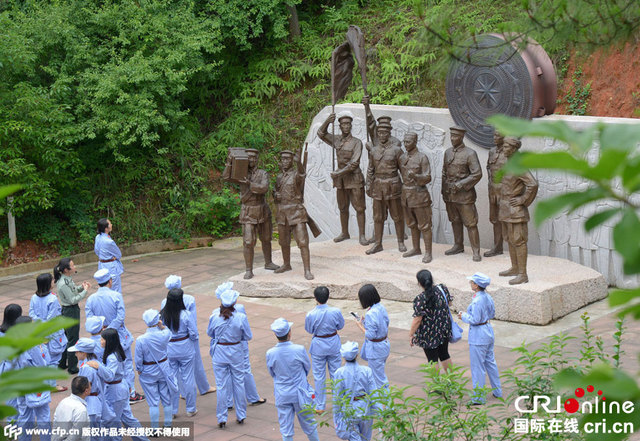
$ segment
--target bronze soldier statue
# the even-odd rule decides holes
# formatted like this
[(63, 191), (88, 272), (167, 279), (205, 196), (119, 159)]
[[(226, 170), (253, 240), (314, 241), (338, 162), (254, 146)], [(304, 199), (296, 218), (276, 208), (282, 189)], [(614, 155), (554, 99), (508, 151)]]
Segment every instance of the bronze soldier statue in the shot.
[(476, 152), (465, 146), (463, 142), (466, 130), (457, 126), (450, 128), (450, 132), (452, 147), (446, 150), (444, 154), (442, 182), (442, 195), (446, 206), (448, 217), (451, 223), (454, 236), (454, 246), (445, 252), (446, 256), (464, 252), (463, 237), (463, 224), (467, 229), (473, 253), (473, 261), (481, 261), (479, 232), (477, 227), (478, 215), (475, 205), (476, 197), (474, 186), (481, 180), (482, 172)]
[[(509, 284), (514, 285), (528, 282), (528, 277), (526, 269), (528, 252), (528, 225), (529, 217), (528, 206), (534, 201), (538, 188), (538, 182), (529, 171), (520, 176), (505, 175), (502, 180), (501, 185), (499, 213), (499, 219), (502, 223), (503, 235), (508, 243), (511, 262), (511, 268), (498, 274), (502, 276), (517, 276), (509, 281)], [(521, 146), (521, 142), (517, 138), (508, 137), (504, 139), (503, 153), (508, 160)]]
[(377, 125), (370, 110), (368, 98), (366, 95), (363, 100), (365, 107), (368, 128), (372, 141), (367, 143), (367, 149), (369, 153), (369, 162), (366, 181), (367, 193), (373, 200), (374, 234), (374, 244), (365, 254), (373, 254), (383, 250), (382, 241), (385, 221), (389, 212), (395, 224), (399, 252), (407, 251), (404, 241), (404, 218), (400, 200), (402, 188), (402, 182), (398, 173), (400, 157), (403, 153), (399, 141), (391, 136), (391, 130), (390, 117), (379, 117)]
[(310, 270), (309, 238), (307, 229), (308, 215), (303, 203), (303, 191), (306, 172), (297, 153), (285, 150), (280, 153), (281, 159), (280, 163), (281, 173), (277, 176), (274, 197), (277, 209), (276, 217), (278, 226), (279, 242), (282, 250), (283, 260), (283, 265), (276, 269), (274, 273), (281, 273), (291, 270), (290, 255), (291, 234), (293, 234), (300, 250), (304, 268), (304, 275), (307, 280), (312, 280), (314, 277)]
[(494, 131), (494, 140), (495, 146), (489, 150), (487, 166), (488, 180), (489, 214), (490, 222), (493, 224), (494, 244), (492, 248), (484, 253), (484, 257), (490, 257), (503, 254), (503, 246), (502, 225), (498, 218), (500, 189), (501, 184), (494, 182), (495, 176), (506, 162), (506, 157), (502, 154), (502, 150), (504, 138), (498, 131)]
[(350, 238), (348, 226), (349, 222), (349, 203), (356, 211), (359, 234), (359, 242), (362, 246), (368, 244), (365, 234), (365, 205), (364, 178), (360, 166), (360, 161), (363, 149), (362, 142), (351, 134), (353, 116), (347, 114), (341, 115), (338, 119), (342, 135), (340, 136), (329, 134), (327, 130), (329, 124), (335, 122), (336, 115), (331, 113), (317, 132), (318, 136), (326, 143), (336, 149), (337, 155), (338, 169), (332, 172), (333, 185), (336, 189), (338, 207), (340, 212), (341, 234), (334, 238), (334, 242), (340, 242)]
[(422, 232), (425, 250), (422, 262), (427, 263), (432, 261), (432, 201), (426, 185), (431, 181), (430, 163), (426, 155), (417, 150), (417, 144), (418, 137), (416, 133), (410, 132), (404, 136), (404, 143), (406, 151), (400, 158), (400, 167), (403, 183), (401, 201), (404, 211), (404, 217), (411, 231), (413, 248), (404, 254), (403, 257), (410, 257), (420, 254), (420, 235)]
[[(273, 229), (270, 209), (266, 201), (266, 194), (269, 188), (269, 178), (266, 171), (257, 168), (258, 158), (258, 149), (246, 149), (248, 160), (248, 175), (240, 181), (234, 181), (240, 183), (241, 209), (239, 221), (242, 226), (243, 238), (243, 252), (246, 270), (244, 279), (249, 279), (253, 277), (254, 248), (259, 237), (265, 262), (265, 269), (274, 270), (279, 267), (272, 262), (272, 252), (271, 241)], [(231, 174), (232, 158), (229, 154), (222, 177), (226, 180), (231, 180)]]

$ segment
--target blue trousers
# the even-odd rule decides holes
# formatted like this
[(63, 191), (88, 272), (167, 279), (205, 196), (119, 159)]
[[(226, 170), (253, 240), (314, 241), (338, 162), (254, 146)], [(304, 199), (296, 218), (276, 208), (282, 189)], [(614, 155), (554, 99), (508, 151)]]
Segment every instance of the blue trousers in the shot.
[(159, 405), (161, 402), (164, 410), (164, 426), (166, 427), (171, 426), (173, 413), (174, 413), (172, 406), (172, 395), (168, 386), (165, 380), (158, 380), (154, 378), (148, 378), (143, 375), (139, 375), (139, 381), (145, 394), (149, 408), (151, 427), (155, 428), (159, 427)]
[[(26, 430), (34, 428), (37, 426), (38, 429), (51, 429), (50, 402), (37, 407), (30, 407), (24, 406), (23, 412), (18, 416), (17, 425), (24, 429), (22, 433), (18, 439), (21, 441), (24, 440), (31, 440), (32, 436), (26, 434)], [(40, 435), (39, 438), (42, 441), (50, 441), (51, 439), (50, 432), (45, 435)]]
[(236, 419), (241, 420), (246, 418), (247, 399), (245, 393), (245, 387), (244, 380), (245, 376), (242, 362), (237, 364), (231, 363), (223, 363), (213, 362), (214, 373), (216, 378), (217, 392), (217, 400), (216, 413), (218, 422), (226, 422), (228, 417), (228, 412), (227, 405), (232, 395), (236, 406)]
[[(472, 382), (474, 389), (478, 387), (482, 389), (485, 385), (485, 377), (487, 373), (493, 390), (494, 396), (501, 397), (502, 393), (499, 373), (494, 354), (494, 343), (482, 345), (469, 344), (470, 354), (470, 363), (472, 378)], [(476, 393), (472, 401), (481, 403), (485, 402), (484, 394)]]
[(316, 410), (324, 410), (326, 406), (326, 372), (328, 368), (330, 378), (333, 379), (335, 372), (341, 365), (341, 356), (338, 352), (337, 354), (325, 355), (311, 355), (316, 399), (315, 397)]
[(180, 392), (173, 397), (173, 401), (171, 405), (173, 413), (177, 413), (179, 409), (179, 395), (182, 395), (185, 399), (187, 412), (196, 412), (196, 389), (194, 373), (194, 357), (187, 358), (185, 353), (185, 358), (173, 359), (169, 359), (171, 369), (175, 374), (177, 379)]
[(126, 382), (130, 393), (132, 396), (135, 392), (135, 375), (133, 365), (133, 359), (131, 350), (131, 346), (125, 350), (125, 354), (126, 358), (124, 364), (124, 379)]
[[(127, 399), (115, 401), (110, 403), (111, 411), (112, 409), (115, 418), (104, 426), (111, 427), (123, 427), (127, 428), (132, 427), (141, 427), (141, 425), (137, 419), (132, 414), (128, 398)], [(132, 440), (145, 441), (149, 441), (147, 437), (132, 436)], [(110, 437), (109, 439), (116, 441), (120, 441), (123, 437)]]
[(383, 358), (376, 358), (372, 359), (370, 358), (367, 360), (369, 369), (371, 368), (373, 375), (376, 388), (384, 387), (388, 389), (389, 385), (388, 379), (385, 372), (385, 366), (387, 357)]
[(300, 405), (297, 402), (295, 403), (276, 404), (280, 429), (284, 441), (293, 440), (294, 430), (294, 416), (297, 416), (300, 425), (302, 430), (310, 440), (318, 440), (317, 427), (315, 419), (311, 414), (302, 414)]
[(207, 378), (202, 359), (199, 344), (199, 340), (193, 340), (194, 350), (194, 372), (195, 382), (199, 393), (202, 394), (206, 393), (210, 388), (210, 384)]
[(112, 273), (112, 284), (111, 289), (118, 292), (122, 295), (121, 280), (121, 276), (119, 275), (113, 275)]
[[(244, 373), (244, 377), (245, 393), (246, 399), (248, 403), (253, 403), (259, 401), (261, 398), (257, 391), (257, 388), (255, 380), (251, 370), (251, 367), (248, 350), (244, 354), (242, 369)], [(232, 407), (234, 404), (232, 396), (228, 396), (227, 407)]]

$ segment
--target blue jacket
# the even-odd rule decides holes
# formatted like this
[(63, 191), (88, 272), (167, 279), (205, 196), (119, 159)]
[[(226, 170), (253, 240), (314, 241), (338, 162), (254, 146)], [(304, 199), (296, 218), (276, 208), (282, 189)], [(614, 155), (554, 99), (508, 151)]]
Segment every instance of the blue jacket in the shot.
[(124, 350), (130, 347), (133, 341), (132, 335), (124, 325), (125, 317), (125, 308), (122, 294), (112, 290), (105, 286), (100, 288), (92, 295), (88, 299), (85, 306), (85, 313), (87, 318), (94, 316), (105, 316), (105, 324), (107, 328), (116, 329), (119, 335), (121, 344)]
[(322, 356), (326, 355), (339, 354), (341, 342), (339, 334), (331, 337), (323, 338), (317, 337), (335, 333), (344, 327), (344, 319), (339, 309), (325, 304), (317, 305), (317, 306), (306, 315), (305, 322), (305, 330), (313, 336), (309, 351), (311, 355), (315, 355)]
[[(207, 336), (211, 337), (210, 348), (210, 354), (214, 363), (241, 363), (244, 358), (245, 348), (241, 342), (251, 340), (253, 336), (246, 315), (235, 310), (229, 319), (225, 320), (220, 314), (220, 309), (216, 308), (213, 312), (210, 318), (207, 330)], [(219, 342), (230, 343), (240, 342), (240, 344), (230, 345), (218, 345)]]
[(98, 269), (106, 268), (114, 276), (118, 276), (124, 272), (123, 266), (120, 260), (122, 253), (111, 237), (107, 233), (102, 233), (95, 236), (94, 251), (99, 260), (108, 260), (115, 258), (116, 260), (104, 263), (99, 261), (98, 265)]
[[(52, 293), (50, 293), (42, 298), (35, 294), (32, 297), (30, 302), (29, 315), (34, 321), (47, 321), (61, 315), (61, 306), (56, 295)], [(63, 328), (53, 334), (49, 335), (48, 349), (50, 354), (59, 354), (65, 351), (67, 344), (67, 338)]]
[(484, 291), (478, 291), (474, 296), (471, 303), (467, 308), (467, 312), (462, 314), (461, 318), (463, 322), (470, 324), (468, 344), (473, 345), (484, 345), (494, 343), (494, 334), (492, 326), (487, 322), (495, 317), (495, 307), (492, 297)]
[(301, 407), (312, 403), (313, 398), (313, 390), (309, 384), (307, 379), (307, 375), (311, 367), (309, 356), (304, 346), (288, 342), (280, 342), (274, 347), (267, 351), (266, 356), (267, 368), (274, 381), (274, 388), (275, 404), (279, 405), (293, 403), (298, 403)]
[[(384, 306), (380, 302), (371, 306), (364, 319), (365, 337), (365, 341), (361, 350), (361, 356), (363, 360), (387, 358), (390, 352), (390, 343), (387, 337), (389, 325), (389, 320), (387, 312)], [(386, 338), (382, 341), (376, 342), (370, 340), (376, 340)]]

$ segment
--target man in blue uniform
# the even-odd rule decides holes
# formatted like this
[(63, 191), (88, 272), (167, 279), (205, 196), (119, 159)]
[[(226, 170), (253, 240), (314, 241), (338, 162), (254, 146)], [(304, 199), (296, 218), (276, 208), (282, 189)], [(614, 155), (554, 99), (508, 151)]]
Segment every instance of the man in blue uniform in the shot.
[(283, 318), (278, 318), (271, 324), (271, 328), (278, 340), (278, 344), (266, 352), (267, 368), (274, 381), (274, 393), (281, 434), (284, 441), (293, 441), (294, 427), (294, 416), (297, 414), (301, 428), (310, 441), (319, 441), (315, 419), (310, 415), (300, 413), (305, 406), (312, 405), (314, 396), (313, 391), (307, 380), (307, 376), (310, 369), (310, 360), (304, 346), (291, 343), (291, 323)]
[[(498, 370), (494, 355), (494, 331), (489, 321), (495, 317), (495, 307), (492, 297), (484, 290), (490, 283), (490, 278), (483, 273), (477, 272), (469, 278), (471, 287), (474, 293), (472, 301), (465, 313), (459, 312), (460, 319), (470, 325), (468, 342), (470, 350), (470, 364), (472, 376), (472, 383), (474, 388), (483, 388), (485, 384), (485, 374), (488, 374), (494, 397), (501, 397), (502, 393)], [(476, 392), (472, 400), (471, 404), (483, 404), (485, 400), (484, 393)]]
[[(216, 392), (216, 388), (210, 385), (206, 375), (201, 355), (199, 343), (199, 338), (195, 340), (192, 340), (194, 348), (195, 359), (194, 360), (194, 372), (195, 382), (200, 395), (205, 395), (209, 393)], [(190, 317), (196, 329), (197, 329), (197, 316), (195, 298), (192, 296), (187, 294), (183, 294), (183, 300), (185, 307), (190, 314)], [(165, 279), (165, 286), (168, 291), (174, 288), (181, 288), (181, 276), (171, 275)], [(161, 310), (166, 305), (166, 297), (161, 304)]]
[(333, 401), (334, 423), (337, 437), (346, 440), (355, 441), (370, 440), (372, 435), (372, 427), (373, 421), (371, 417), (374, 409), (370, 402), (369, 397), (376, 388), (372, 370), (368, 367), (359, 365), (356, 360), (358, 353), (358, 346), (356, 342), (349, 341), (342, 345), (340, 351), (346, 362), (344, 366), (337, 370), (334, 377)]
[(337, 332), (344, 327), (344, 318), (338, 308), (328, 306), (329, 291), (326, 286), (320, 286), (314, 289), (314, 296), (317, 302), (317, 306), (305, 316), (305, 330), (313, 336), (309, 351), (311, 355), (316, 397), (316, 412), (323, 413), (325, 409), (325, 395), (326, 371), (328, 367), (330, 379), (334, 379), (334, 373), (341, 366), (340, 347), (340, 337)]
[(85, 312), (87, 319), (96, 316), (100, 316), (105, 317), (104, 325), (108, 328), (114, 329), (118, 332), (121, 344), (126, 354), (125, 369), (125, 379), (128, 384), (130, 392), (130, 403), (135, 403), (144, 399), (144, 396), (135, 392), (135, 375), (133, 369), (133, 363), (131, 349), (133, 341), (132, 335), (124, 324), (125, 316), (125, 308), (122, 294), (112, 289), (113, 281), (111, 274), (104, 268), (99, 270), (93, 275), (99, 285), (99, 289), (92, 295), (88, 299), (85, 306)]
[(120, 276), (124, 271), (123, 266), (120, 260), (123, 254), (110, 236), (112, 229), (112, 225), (109, 219), (103, 218), (98, 221), (97, 228), (97, 233), (94, 244), (94, 251), (99, 260), (98, 269), (107, 269), (112, 277), (112, 290), (122, 293)]

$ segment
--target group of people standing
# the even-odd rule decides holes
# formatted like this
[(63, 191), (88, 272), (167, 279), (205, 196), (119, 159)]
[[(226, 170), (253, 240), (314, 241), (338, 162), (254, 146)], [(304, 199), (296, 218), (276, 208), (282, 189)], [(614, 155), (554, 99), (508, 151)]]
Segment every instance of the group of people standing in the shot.
[[(195, 299), (182, 291), (182, 278), (172, 274), (165, 279), (166, 296), (158, 309), (147, 309), (142, 316), (148, 330), (135, 339), (135, 357), (132, 350), (134, 338), (125, 325), (125, 308), (120, 279), (123, 270), (120, 250), (110, 236), (112, 225), (108, 219), (100, 219), (95, 249), (100, 261), (94, 279), (99, 289), (86, 300), (84, 328), (91, 337), (79, 338), (79, 325), (51, 334), (47, 343), (32, 348), (12, 363), (4, 362), (1, 371), (28, 366), (57, 366), (88, 380), (89, 390), (83, 379), (74, 387), (72, 405), (85, 404), (91, 427), (141, 427), (129, 405), (147, 399), (152, 427), (170, 426), (179, 409), (180, 397), (185, 399), (187, 417), (197, 415), (196, 396), (216, 391), (208, 382), (200, 354)], [(292, 344), (292, 323), (280, 317), (270, 325), (278, 343), (266, 353), (267, 368), (274, 381), (274, 395), (283, 441), (292, 440), (295, 416), (310, 441), (319, 439), (314, 414), (304, 410), (311, 405), (319, 415), (326, 411), (326, 374), (333, 380), (333, 411), (336, 434), (343, 439), (371, 439), (373, 418), (380, 401), (371, 400), (374, 390), (384, 394), (389, 387), (385, 366), (390, 353), (389, 318), (376, 287), (366, 283), (359, 289), (358, 298), (367, 315), (361, 317), (354, 313), (355, 322), (365, 335), (362, 350), (356, 342), (341, 343), (339, 332), (346, 324), (340, 309), (328, 305), (330, 292), (326, 286), (317, 286), (313, 292), (317, 305), (305, 318), (304, 328), (312, 337), (308, 354), (304, 346)], [(210, 338), (210, 351), (217, 388), (216, 418), (221, 429), (226, 426), (230, 409), (235, 408), (236, 423), (243, 424), (247, 416), (247, 406), (262, 404), (267, 401), (258, 394), (249, 359), (248, 342), (253, 337), (244, 306), (238, 303), (239, 294), (228, 281), (215, 289), (221, 305), (211, 313), (206, 333)], [(79, 302), (87, 296), (92, 283), (77, 284), (72, 280), (77, 268), (71, 259), (63, 258), (54, 269), (53, 275), (46, 273), (36, 277), (37, 290), (31, 299), (28, 316), (23, 316), (21, 305), (11, 304), (5, 308), (0, 332), (4, 334), (15, 324), (37, 320), (46, 321), (60, 315), (80, 318)], [(444, 285), (435, 286), (430, 271), (421, 270), (416, 277), (422, 291), (414, 301), (414, 318), (410, 332), (412, 345), (422, 346), (429, 362), (441, 362), (445, 371), (451, 365), (448, 348), (452, 325), (448, 305), (452, 298)], [(467, 311), (459, 317), (470, 325), (469, 339), (473, 385), (482, 387), (488, 372), (495, 397), (502, 395), (493, 352), (493, 331), (489, 322), (495, 313), (492, 299), (485, 289), (491, 281), (487, 276), (477, 273), (469, 279), (475, 296)], [(47, 426), (50, 421), (50, 392), (25, 395), (9, 403), (18, 410), (17, 423), (24, 427)], [(135, 392), (135, 371), (145, 395)], [(314, 376), (314, 388), (306, 380), (310, 371)], [(485, 401), (479, 393), (473, 400), (477, 405)], [(357, 362), (358, 355), (369, 364), (364, 367)], [(160, 423), (161, 405), (165, 413)]]

